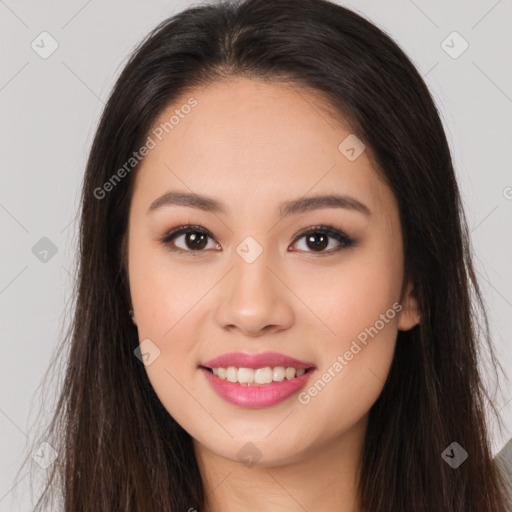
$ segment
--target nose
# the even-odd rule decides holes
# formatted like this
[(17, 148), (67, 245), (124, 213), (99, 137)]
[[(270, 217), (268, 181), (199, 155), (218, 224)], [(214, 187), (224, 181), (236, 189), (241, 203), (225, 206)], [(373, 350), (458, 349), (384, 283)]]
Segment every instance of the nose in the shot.
[(270, 267), (264, 251), (254, 262), (248, 263), (236, 255), (233, 263), (234, 267), (222, 281), (222, 285), (219, 291), (219, 302), (216, 312), (216, 321), (224, 329), (232, 331), (238, 330), (244, 335), (250, 337), (258, 337), (290, 328), (294, 321), (294, 312), (291, 302), (293, 295), (283, 282), (286, 279), (275, 277), (279, 274), (274, 265)]

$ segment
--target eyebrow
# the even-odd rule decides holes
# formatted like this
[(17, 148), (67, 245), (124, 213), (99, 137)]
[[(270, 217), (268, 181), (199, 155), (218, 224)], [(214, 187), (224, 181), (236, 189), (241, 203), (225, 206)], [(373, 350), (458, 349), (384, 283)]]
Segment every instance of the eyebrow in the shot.
[[(280, 206), (280, 213), (281, 217), (285, 217), (309, 211), (325, 208), (342, 208), (359, 212), (367, 216), (373, 215), (370, 209), (363, 203), (351, 196), (334, 194), (311, 196), (283, 202)], [(152, 212), (168, 206), (183, 206), (193, 208), (212, 213), (227, 214), (227, 209), (225, 205), (213, 198), (193, 193), (174, 191), (169, 191), (152, 202), (148, 210), (148, 214)]]

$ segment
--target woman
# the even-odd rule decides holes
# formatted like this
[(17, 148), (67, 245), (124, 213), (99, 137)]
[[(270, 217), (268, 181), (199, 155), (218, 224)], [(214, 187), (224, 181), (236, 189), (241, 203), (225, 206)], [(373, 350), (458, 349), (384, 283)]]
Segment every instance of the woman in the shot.
[(191, 8), (161, 23), (137, 49), (120, 76), (106, 106), (91, 149), (83, 186), (77, 300), (65, 381), (54, 418), (44, 438), (62, 455), (53, 464), (41, 508), (60, 482), (64, 511), (131, 510), (262, 510), (362, 512), (505, 512), (503, 484), (492, 460), (484, 415), (486, 393), (478, 371), (478, 313), (485, 315), (471, 260), (469, 238), (445, 133), (429, 91), (409, 59), (386, 34), (350, 10), (323, 0), (246, 1)]

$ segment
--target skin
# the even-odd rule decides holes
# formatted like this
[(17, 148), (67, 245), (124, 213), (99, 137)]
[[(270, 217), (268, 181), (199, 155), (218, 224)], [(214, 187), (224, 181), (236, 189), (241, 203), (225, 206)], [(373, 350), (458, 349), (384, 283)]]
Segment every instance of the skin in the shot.
[[(369, 148), (351, 162), (337, 147), (351, 132), (329, 116), (326, 103), (317, 95), (297, 86), (238, 78), (190, 91), (163, 113), (157, 123), (164, 122), (193, 95), (199, 104), (151, 150), (138, 170), (129, 216), (128, 271), (135, 323), (141, 341), (149, 338), (161, 353), (146, 369), (151, 384), (166, 409), (194, 439), (194, 448), (207, 493), (207, 512), (337, 510), (341, 512), (360, 511), (356, 489), (369, 410), (381, 393), (392, 359), (398, 330), (411, 330), (418, 322), (418, 312), (411, 285), (402, 298), (403, 264), (402, 234), (395, 197), (372, 166)], [(297, 395), (271, 407), (252, 409), (231, 405), (216, 394), (197, 365), (226, 352), (280, 352), (317, 365), (314, 382), (346, 352), (364, 329), (374, 325), (398, 301), (403, 307), (308, 404), (299, 403)], [(372, 215), (344, 208), (323, 208), (281, 218), (278, 211), (281, 201), (334, 192), (349, 195), (368, 206)], [(225, 204), (228, 212), (216, 214), (181, 205), (166, 206), (148, 213), (151, 202), (171, 190), (207, 195)], [(300, 233), (319, 224), (331, 226), (358, 240), (356, 245), (327, 253), (341, 244), (330, 236), (329, 246), (316, 251)], [(157, 240), (180, 224), (197, 224), (213, 235), (199, 253), (183, 234), (165, 246)], [(253, 263), (247, 263), (235, 250), (247, 236), (252, 236), (264, 251)], [(255, 465), (245, 465), (236, 454), (249, 442), (256, 446), (260, 457)], [(168, 250), (174, 244), (183, 252)]]

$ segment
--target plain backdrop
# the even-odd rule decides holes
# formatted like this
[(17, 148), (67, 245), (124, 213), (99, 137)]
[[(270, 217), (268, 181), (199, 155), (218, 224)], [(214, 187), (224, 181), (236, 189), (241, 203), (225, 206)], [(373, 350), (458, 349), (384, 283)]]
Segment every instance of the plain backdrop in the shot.
[[(60, 1), (0, 0), (0, 55), (1, 157), (0, 215), (1, 229), (0, 278), (1, 338), (0, 375), (0, 511), (31, 511), (26, 470), (14, 481), (14, 476), (35, 433), (32, 422), (41, 399), (37, 393), (54, 348), (63, 332), (66, 305), (71, 291), (78, 199), (88, 151), (101, 112), (109, 92), (134, 46), (155, 26), (165, 18), (193, 4), (187, 1), (83, 0)], [(512, 186), (511, 155), (512, 71), (509, 58), (512, 45), (512, 4), (510, 0), (453, 1), (371, 0), (338, 2), (355, 10), (392, 36), (414, 62), (433, 94), (447, 132), (466, 209), (478, 273), (490, 314), (491, 330), (500, 362), (510, 375), (512, 356), (510, 349), (512, 305)], [(495, 396), (506, 429), (502, 432), (490, 421), (495, 454), (512, 434), (512, 391), (505, 381), (502, 393)], [(46, 412), (51, 413), (51, 392), (44, 400)], [(59, 45), (47, 59), (40, 55), (53, 47)]]

